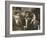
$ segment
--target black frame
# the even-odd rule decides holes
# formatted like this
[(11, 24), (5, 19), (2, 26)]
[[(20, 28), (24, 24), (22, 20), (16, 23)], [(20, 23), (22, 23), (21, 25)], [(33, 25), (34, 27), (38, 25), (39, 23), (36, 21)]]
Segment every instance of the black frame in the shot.
[[(44, 35), (45, 33), (45, 10), (44, 12), (45, 8), (45, 4), (43, 3), (30, 2), (26, 2), (20, 1), (22, 2), (18, 1), (5, 1), (5, 37), (15, 37), (22, 36), (26, 36), (39, 35)], [(43, 7), (43, 31), (44, 32), (40, 33), (28, 34), (18, 34), (10, 35), (9, 32), (9, 28), (10, 28), (9, 26), (10, 22), (9, 24), (10, 20), (9, 21), (10, 16), (9, 18), (10, 14), (9, 12), (11, 11), (9, 10), (10, 6), (9, 8), (10, 4), (17, 4), (30, 5), (42, 5)]]

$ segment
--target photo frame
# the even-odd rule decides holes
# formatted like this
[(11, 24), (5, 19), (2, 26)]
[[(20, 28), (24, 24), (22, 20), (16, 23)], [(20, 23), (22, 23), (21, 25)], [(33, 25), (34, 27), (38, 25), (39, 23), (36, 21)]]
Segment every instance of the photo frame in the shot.
[(40, 3), (30, 2), (26, 2), (20, 1), (22, 2), (18, 1), (5, 1), (5, 36), (8, 37), (12, 37), (25, 36), (38, 35), (44, 35), (45, 31), (44, 33), (45, 30), (44, 27), (45, 29), (44, 24), (44, 16), (45, 18), (44, 14), (45, 16), (44, 10), (44, 6), (45, 8), (44, 3)]

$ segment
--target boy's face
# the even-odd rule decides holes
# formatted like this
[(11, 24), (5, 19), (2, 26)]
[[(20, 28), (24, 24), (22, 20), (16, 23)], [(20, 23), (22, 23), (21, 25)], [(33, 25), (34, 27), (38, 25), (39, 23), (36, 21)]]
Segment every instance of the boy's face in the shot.
[(25, 12), (22, 12), (21, 15), (24, 16), (25, 16)]
[(29, 13), (26, 13), (26, 17), (30, 16), (29, 15)]

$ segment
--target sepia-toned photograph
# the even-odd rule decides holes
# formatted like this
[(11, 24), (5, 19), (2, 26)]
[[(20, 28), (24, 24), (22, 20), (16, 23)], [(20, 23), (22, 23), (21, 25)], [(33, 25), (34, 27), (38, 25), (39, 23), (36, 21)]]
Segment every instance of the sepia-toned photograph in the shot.
[(12, 30), (15, 31), (25, 31), (28, 30), (26, 31), (31, 30), (40, 30), (40, 8), (36, 8), (24, 7), (12, 7)]
[(10, 34), (16, 34), (29, 33), (41, 33), (43, 29), (43, 27), (42, 22), (43, 24), (42, 19), (43, 21), (42, 16), (42, 6), (32, 5), (21, 5), (17, 4), (19, 5), (13, 4), (11, 4), (10, 7)]

